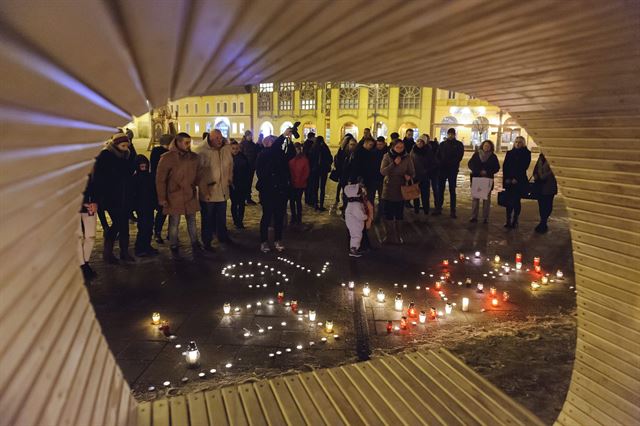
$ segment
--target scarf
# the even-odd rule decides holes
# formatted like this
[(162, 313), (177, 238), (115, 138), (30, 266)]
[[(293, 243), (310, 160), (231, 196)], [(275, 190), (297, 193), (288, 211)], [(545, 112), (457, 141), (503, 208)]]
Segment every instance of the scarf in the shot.
[(490, 151), (491, 152), (486, 152), (482, 150), (479, 150), (478, 152), (480, 160), (484, 163), (490, 158), (493, 153)]
[(406, 151), (404, 149), (401, 153), (397, 153), (394, 149), (390, 149), (388, 152), (389, 155), (392, 160), (399, 156), (402, 158), (406, 155)]
[(109, 141), (106, 146), (105, 150), (109, 151), (110, 152), (120, 159), (129, 159), (130, 154), (130, 150), (123, 151), (119, 150), (114, 144), (112, 141)]

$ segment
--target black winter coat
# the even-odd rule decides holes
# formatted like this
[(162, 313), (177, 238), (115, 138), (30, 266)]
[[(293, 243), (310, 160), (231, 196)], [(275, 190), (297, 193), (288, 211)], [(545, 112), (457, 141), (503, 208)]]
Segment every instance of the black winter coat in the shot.
[(374, 148), (373, 155), (375, 159), (375, 170), (378, 172), (375, 176), (375, 184), (378, 185), (382, 184), (384, 177), (380, 172), (381, 165), (385, 154), (390, 150), (386, 146), (383, 150), (379, 150), (376, 148)]
[[(528, 182), (527, 171), (531, 161), (531, 152), (525, 147), (521, 148), (514, 148), (507, 152), (503, 165), (503, 186), (507, 189), (511, 188), (516, 189), (522, 193), (526, 192), (528, 188)], [(514, 188), (510, 181), (512, 179), (516, 179), (517, 183)]]
[(244, 153), (241, 152), (234, 156), (233, 157), (233, 185), (231, 189), (232, 195), (248, 195), (251, 187), (251, 171), (250, 162), (247, 158)]
[(320, 143), (315, 142), (311, 147), (308, 156), (310, 164), (310, 169), (312, 174), (325, 174), (329, 173), (331, 169), (331, 165), (333, 161), (333, 157), (329, 148), (325, 143), (318, 144)]
[(459, 170), (459, 165), (464, 155), (464, 145), (459, 141), (455, 139), (451, 140), (447, 139), (440, 144), (437, 151), (437, 158), (440, 171), (446, 173), (454, 172)]
[[(500, 167), (498, 159), (495, 153), (491, 153), (491, 154), (487, 160), (488, 161), (482, 162), (480, 156), (478, 152), (475, 152), (471, 158), (468, 163), (468, 166), (471, 171), (471, 178), (476, 177), (484, 177), (493, 179), (494, 175), (500, 170)], [(480, 173), (483, 171), (486, 173), (484, 176)]]
[(242, 140), (240, 143), (241, 151), (247, 159), (249, 166), (253, 169), (255, 169), (256, 161), (260, 151), (260, 148), (255, 142), (246, 140)]
[(303, 143), (303, 154), (309, 158), (310, 152), (313, 146), (314, 142), (312, 139), (306, 139)]
[(137, 171), (132, 178), (133, 194), (133, 208), (138, 211), (147, 210), (153, 210), (157, 204), (157, 198), (155, 180), (155, 176), (148, 172), (143, 172)]
[(404, 145), (405, 147), (405, 151), (408, 153), (410, 153), (414, 147), (415, 146), (415, 142), (413, 138), (409, 138), (405, 137), (403, 140)]
[(425, 181), (428, 177), (432, 176), (435, 162), (435, 154), (430, 145), (426, 145), (422, 148), (416, 145), (410, 153), (411, 158), (414, 163), (415, 173), (415, 180), (419, 182)]
[(256, 174), (258, 179), (256, 187), (261, 196), (286, 195), (289, 193), (290, 181), (289, 160), (295, 156), (295, 150), (287, 149), (288, 152), (283, 151), (282, 146), (285, 141), (285, 137), (280, 135), (273, 143), (271, 147), (263, 149), (258, 156), (256, 163)]
[(160, 160), (160, 157), (165, 153), (169, 151), (167, 147), (162, 145), (153, 148), (150, 155), (150, 170), (151, 172), (155, 177), (156, 173), (157, 167)]
[(122, 209), (131, 210), (133, 206), (133, 202), (134, 192), (132, 184), (133, 173), (135, 170), (135, 163), (128, 157), (119, 157), (111, 151), (117, 148), (110, 147), (102, 150), (96, 159), (94, 172), (95, 186), (95, 194), (97, 202), (101, 209)]

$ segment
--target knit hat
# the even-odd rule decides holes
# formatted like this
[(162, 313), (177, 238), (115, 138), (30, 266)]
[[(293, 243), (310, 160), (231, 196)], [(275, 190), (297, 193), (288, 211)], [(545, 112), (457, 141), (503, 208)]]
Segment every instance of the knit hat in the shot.
[(130, 141), (126, 134), (121, 132), (114, 134), (111, 138), (111, 142), (113, 145), (117, 145), (125, 142), (129, 143)]
[(170, 144), (173, 141), (174, 137), (173, 135), (169, 134), (162, 134), (159, 140), (160, 145), (166, 146)]
[(143, 163), (149, 165), (149, 161), (146, 156), (142, 154), (138, 154), (136, 157), (136, 166), (138, 166)]

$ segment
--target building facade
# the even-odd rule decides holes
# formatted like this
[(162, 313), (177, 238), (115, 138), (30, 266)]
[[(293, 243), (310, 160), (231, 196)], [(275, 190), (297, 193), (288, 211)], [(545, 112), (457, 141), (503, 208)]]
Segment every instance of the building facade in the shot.
[[(503, 149), (508, 149), (517, 135), (523, 135), (531, 146), (533, 142), (528, 136), (507, 113), (487, 102), (462, 93), (426, 87), (352, 83), (274, 82), (252, 86), (250, 92), (228, 95), (217, 95), (185, 98), (169, 102), (167, 108), (177, 122), (178, 129), (197, 137), (214, 128), (220, 129), (226, 137), (239, 139), (247, 129), (257, 135), (279, 134), (296, 121), (301, 121), (301, 132), (305, 134), (312, 131), (324, 137), (331, 146), (337, 146), (344, 135), (349, 132), (357, 138), (361, 137), (365, 128), (371, 128), (375, 136), (388, 137), (393, 131), (403, 135), (407, 129), (414, 129), (414, 135), (427, 133), (440, 141), (445, 137), (448, 128), (456, 128), (460, 140), (470, 149), (486, 139), (490, 139)], [(131, 126), (139, 128), (138, 135), (144, 135), (145, 117), (135, 119)]]

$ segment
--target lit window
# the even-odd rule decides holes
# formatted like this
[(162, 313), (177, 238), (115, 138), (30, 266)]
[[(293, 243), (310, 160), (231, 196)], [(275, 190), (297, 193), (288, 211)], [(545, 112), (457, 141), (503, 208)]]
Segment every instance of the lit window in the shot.
[(325, 111), (330, 111), (331, 107), (331, 83), (326, 83), (324, 92), (325, 94), (324, 98), (325, 104)]
[(200, 126), (198, 122), (197, 121), (194, 125), (194, 132), (195, 134), (199, 134), (200, 132)]
[(478, 145), (484, 140), (488, 139), (489, 127), (490, 124), (488, 118), (480, 116), (473, 121), (472, 126), (472, 134), (471, 138), (474, 145)]
[(302, 83), (301, 88), (300, 94), (301, 102), (301, 110), (316, 110), (316, 83)]
[(420, 87), (414, 86), (401, 86), (399, 92), (399, 109), (419, 109), (421, 101), (421, 91)]
[(238, 127), (236, 122), (232, 123), (232, 134), (237, 134)]
[(439, 136), (440, 138), (440, 142), (446, 139), (448, 129), (458, 124), (458, 120), (454, 117), (452, 116), (448, 116), (443, 118), (441, 122), (442, 126), (440, 128)]
[(209, 103), (206, 103), (205, 106), (206, 114), (210, 114), (210, 107)]
[(284, 83), (279, 83), (279, 109), (282, 110), (289, 111), (293, 109), (293, 96), (295, 88), (295, 84), (292, 82), (288, 82)]
[(260, 84), (259, 85), (259, 92), (262, 92), (269, 93), (273, 92), (273, 83), (262, 83)]
[(348, 109), (346, 110), (358, 109), (359, 105), (359, 89), (356, 83), (346, 82), (348, 83), (340, 83), (339, 96), (339, 108), (342, 109)]
[(185, 124), (185, 131), (188, 133), (190, 130), (190, 124), (191, 123), (187, 122)]
[(244, 123), (240, 123), (239, 126), (239, 133), (244, 134), (245, 127)]
[[(368, 109), (373, 110), (377, 109), (380, 110), (388, 109), (389, 101), (389, 85), (383, 84), (378, 84), (368, 88), (369, 97), (368, 100)], [(376, 103), (376, 98), (377, 100), (377, 106)]]
[(237, 107), (236, 102), (233, 102), (232, 105), (232, 113), (234, 113), (234, 115), (237, 111)]

